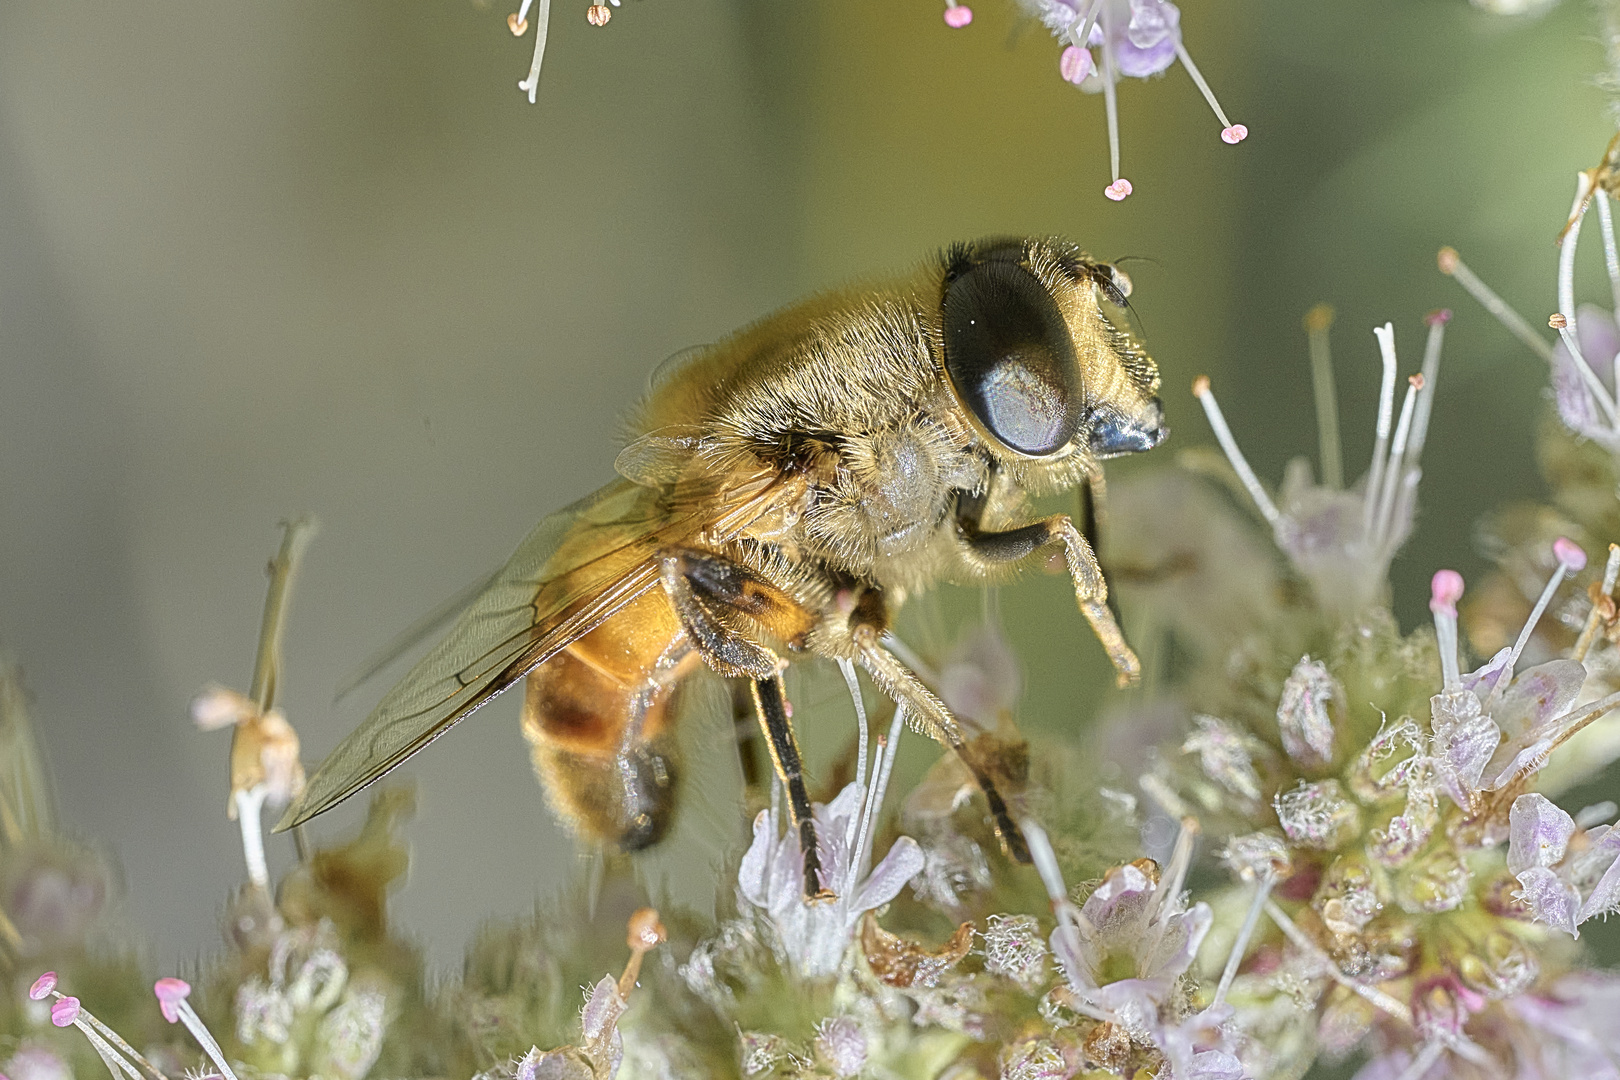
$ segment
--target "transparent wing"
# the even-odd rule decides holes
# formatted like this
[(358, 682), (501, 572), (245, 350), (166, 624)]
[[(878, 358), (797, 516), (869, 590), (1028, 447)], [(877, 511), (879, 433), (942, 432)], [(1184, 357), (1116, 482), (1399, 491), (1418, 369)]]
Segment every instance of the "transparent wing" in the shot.
[(305, 789), (275, 828), (280, 832), (320, 814), (387, 773), (530, 671), (658, 583), (657, 550), (698, 538), (721, 543), (772, 507), (784, 489), (776, 475), (759, 473), (722, 488), (702, 478), (659, 492), (620, 480), (538, 524), (487, 588), (467, 607), (443, 640), (425, 655), (310, 777)]

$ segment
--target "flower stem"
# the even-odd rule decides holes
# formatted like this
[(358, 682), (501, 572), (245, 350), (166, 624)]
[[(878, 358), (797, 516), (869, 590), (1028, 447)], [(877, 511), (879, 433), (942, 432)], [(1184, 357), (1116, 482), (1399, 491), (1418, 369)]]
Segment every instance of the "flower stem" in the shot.
[(284, 534), (280, 550), (270, 565), (271, 580), (266, 599), (254, 672), (249, 694), (258, 706), (261, 713), (266, 712), (273, 706), (281, 665), (281, 645), (288, 594), (301, 559), (316, 531), (317, 524), (313, 516), (306, 514), (283, 524)]

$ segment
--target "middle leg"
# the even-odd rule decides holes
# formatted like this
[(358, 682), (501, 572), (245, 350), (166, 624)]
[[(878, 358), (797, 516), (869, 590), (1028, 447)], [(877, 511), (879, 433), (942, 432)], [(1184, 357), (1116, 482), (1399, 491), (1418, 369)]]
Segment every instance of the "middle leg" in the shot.
[(811, 901), (829, 900), (835, 895), (823, 884), (816, 827), (804, 779), (802, 759), (791, 724), (780, 675), (784, 664), (772, 650), (751, 640), (728, 625), (716, 609), (750, 615), (790, 640), (807, 630), (811, 618), (790, 597), (736, 563), (707, 552), (683, 550), (666, 553), (661, 560), (661, 581), (683, 628), (706, 663), (721, 675), (748, 680), (755, 712), (777, 775), (788, 792), (790, 812), (801, 846), (805, 899)]

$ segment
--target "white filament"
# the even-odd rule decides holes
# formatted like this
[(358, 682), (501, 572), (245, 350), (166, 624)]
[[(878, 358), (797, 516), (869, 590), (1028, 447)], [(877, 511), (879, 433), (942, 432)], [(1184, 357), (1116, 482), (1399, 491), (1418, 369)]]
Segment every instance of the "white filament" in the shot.
[[(536, 39), (530, 71), (527, 79), (519, 82), (518, 87), (526, 92), (530, 104), (536, 104), (538, 84), (548, 33), (550, 0), (538, 0), (538, 8), (535, 21)], [(524, 0), (519, 17), (520, 23), (528, 10), (532, 0)]]
[(1249, 942), (1274, 884), (1274, 875), (1268, 870), (1256, 881), (1256, 893), (1233, 945), (1210, 1007), (1214, 1008), (1221, 1005), (1235, 978)]
[(1178, 40), (1176, 44), (1176, 54), (1224, 128), (1233, 126), (1209, 86), (1182, 43)]
[(1209, 422), (1226, 456), (1266, 521), (1274, 527), (1279, 521), (1281, 514), (1262, 486), (1237, 445), (1212, 392), (1206, 385), (1200, 384), (1200, 389), (1194, 390), (1205, 411)]
[(1617, 247), (1608, 193), (1600, 189), (1596, 196), (1605, 251), (1606, 268), (1611, 282), (1611, 291), (1614, 303), (1614, 310), (1620, 311), (1620, 251)]
[(1464, 288), (1474, 298), (1507, 329), (1545, 361), (1550, 363), (1553, 358), (1553, 348), (1530, 324), (1479, 278), (1458, 257), (1450, 273)]
[(1394, 347), (1393, 324), (1386, 322), (1385, 326), (1375, 328), (1374, 333), (1379, 345), (1383, 369), (1377, 418), (1375, 446), (1364, 497), (1363, 536), (1370, 541), (1372, 537), (1376, 508), (1383, 483), (1393, 414), (1393, 400), (1397, 361)]
[(1103, 77), (1106, 115), (1108, 130), (1112, 177), (1114, 181), (1120, 180), (1120, 157), (1119, 134), (1114, 65), (1111, 51), (1106, 47), (1101, 50), (1103, 65)]

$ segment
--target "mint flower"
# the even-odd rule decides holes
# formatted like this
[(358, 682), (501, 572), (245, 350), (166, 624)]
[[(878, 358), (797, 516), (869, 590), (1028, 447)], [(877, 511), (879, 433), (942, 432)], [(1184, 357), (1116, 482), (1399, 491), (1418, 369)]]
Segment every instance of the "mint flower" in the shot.
[(1234, 145), (1247, 137), (1247, 127), (1230, 121), (1182, 43), (1179, 8), (1166, 0), (1021, 0), (1025, 8), (1038, 18), (1065, 46), (1059, 57), (1059, 75), (1085, 92), (1104, 94), (1111, 154), (1112, 182), (1105, 189), (1105, 196), (1119, 202), (1133, 192), (1132, 184), (1121, 176), (1116, 84), (1123, 78), (1145, 79), (1161, 75), (1179, 58), (1221, 123), (1223, 141)]
[(1522, 888), (1521, 898), (1529, 907), (1535, 919), (1578, 937), (1577, 926), (1596, 916), (1620, 911), (1620, 833), (1608, 824), (1581, 831), (1573, 818), (1539, 793), (1528, 793), (1515, 799), (1510, 812), (1510, 836), (1507, 864)]
[(1315, 483), (1303, 460), (1290, 465), (1278, 498), (1274, 500), (1246, 461), (1204, 376), (1192, 386), (1226, 456), (1272, 533), (1277, 546), (1312, 585), (1322, 606), (1331, 613), (1351, 615), (1382, 599), (1390, 562), (1411, 531), (1424, 449), (1436, 387), (1444, 329), (1452, 314), (1442, 309), (1425, 317), (1429, 330), (1420, 371), (1409, 377), (1397, 420), (1394, 406), (1398, 363), (1392, 323), (1374, 329), (1383, 370), (1373, 452), (1365, 479), (1347, 490), (1338, 477), (1337, 407), (1331, 396), (1331, 367), (1326, 355), (1325, 326), (1312, 351), (1327, 377), (1316, 379), (1318, 415), (1323, 425), (1323, 483)]
[(914, 839), (902, 835), (876, 867), (870, 867), (873, 837), (905, 711), (898, 708), (888, 739), (879, 738), (869, 775), (862, 759), (856, 781), (846, 786), (830, 804), (812, 804), (823, 868), (836, 897), (828, 901), (806, 902), (803, 889), (803, 860), (796, 829), (783, 830), (783, 816), (775, 806), (755, 817), (752, 842), (738, 869), (738, 891), (745, 900), (763, 911), (775, 934), (781, 954), (800, 977), (813, 978), (836, 974), (843, 965), (862, 915), (890, 902), (925, 866), (925, 856)]

